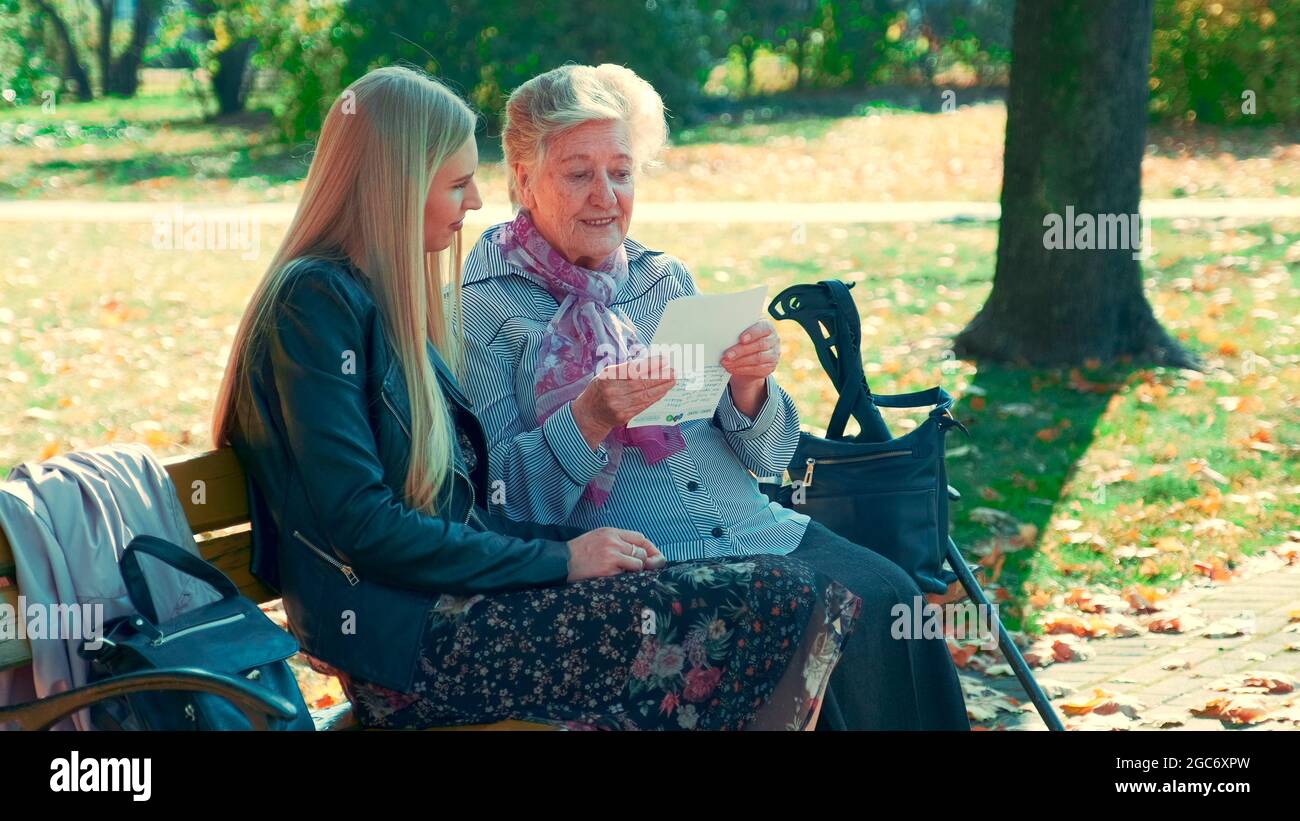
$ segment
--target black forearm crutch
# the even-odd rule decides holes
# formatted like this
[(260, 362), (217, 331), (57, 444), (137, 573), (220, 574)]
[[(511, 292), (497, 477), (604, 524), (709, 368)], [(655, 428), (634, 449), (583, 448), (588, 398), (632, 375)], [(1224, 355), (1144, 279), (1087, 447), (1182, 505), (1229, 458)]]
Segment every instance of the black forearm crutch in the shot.
[[(859, 392), (850, 414), (859, 422), (860, 432), (854, 440), (864, 442), (885, 442), (893, 438), (873, 398), (861, 364), (861, 327), (856, 305), (847, 290), (854, 284), (835, 281), (791, 286), (780, 293), (769, 306), (769, 313), (776, 319), (791, 319), (800, 324), (812, 340), (820, 362), (841, 397), (847, 390)], [(1063, 723), (998, 616), (955, 543), (949, 535), (945, 560), (970, 599), (996, 619), (1000, 650), (1048, 728), (1054, 731), (1064, 731)], [(842, 439), (844, 418), (838, 414), (828, 429), (827, 438)], [(961, 495), (949, 485), (949, 498), (955, 502)]]

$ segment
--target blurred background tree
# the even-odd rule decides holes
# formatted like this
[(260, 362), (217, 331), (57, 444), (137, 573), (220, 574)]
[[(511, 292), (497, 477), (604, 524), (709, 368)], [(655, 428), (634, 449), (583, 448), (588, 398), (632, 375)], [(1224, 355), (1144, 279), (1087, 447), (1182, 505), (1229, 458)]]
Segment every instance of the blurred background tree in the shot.
[(1153, 46), (1151, 111), (1156, 117), (1213, 123), (1300, 123), (1300, 3), (1293, 0), (1213, 0), (1156, 0)]
[[(158, 22), (164, 0), (88, 0), (82, 3), (71, 0), (31, 0), (27, 22), (49, 27), (57, 42), (55, 48), (61, 52), (64, 79), (71, 83), (79, 99), (88, 100), (94, 96), (96, 85), (101, 96), (131, 97), (137, 92), (140, 72), (149, 36)], [(95, 54), (94, 75), (87, 68), (86, 52)]]
[[(903, 88), (930, 100), (934, 88), (980, 89), (1002, 94), (1008, 82), (1013, 0), (573, 0), (543, 0), (526, 6), (506, 0), (453, 0), (447, 3), (392, 0), (0, 0), (0, 83), (18, 99), (34, 99), (42, 88), (60, 88), (86, 101), (102, 94), (128, 97), (136, 93), (141, 65), (194, 68), (206, 110), (217, 116), (242, 113), (255, 95), (258, 107), (270, 111), (282, 138), (296, 142), (313, 136), (330, 101), (346, 84), (374, 65), (403, 60), (439, 75), (474, 103), (494, 127), (507, 94), (526, 78), (565, 62), (619, 62), (631, 67), (660, 89), (677, 128), (757, 98), (791, 106), (871, 96)], [(1155, 0), (1149, 111), (1154, 119), (1233, 124), (1300, 123), (1300, 74), (1291, 63), (1300, 45), (1300, 4), (1289, 0)]]
[(603, 0), (543, 0), (526, 6), (504, 0), (460, 0), (447, 6), (413, 0), (355, 0), (346, 11), (356, 34), (347, 45), (347, 77), (357, 77), (373, 66), (400, 61), (424, 68), (447, 82), (476, 105), (494, 125), (511, 90), (529, 78), (566, 62), (596, 63), (616, 62), (629, 66), (655, 85), (673, 114), (689, 117), (713, 57), (710, 51), (712, 18), (698, 0), (654, 0), (633, 4), (612, 4)]
[[(19, 99), (40, 101), (43, 92), (58, 90), (65, 75), (79, 83), (89, 95), (91, 90), (85, 68), (81, 66), (81, 80), (76, 80), (77, 67), (67, 65), (64, 59), (65, 51), (59, 43), (47, 43), (48, 32), (42, 24), (43, 12), (40, 8), (23, 0), (0, 0), (0, 88), (12, 93), (11, 103)], [(70, 53), (75, 61), (76, 50)]]

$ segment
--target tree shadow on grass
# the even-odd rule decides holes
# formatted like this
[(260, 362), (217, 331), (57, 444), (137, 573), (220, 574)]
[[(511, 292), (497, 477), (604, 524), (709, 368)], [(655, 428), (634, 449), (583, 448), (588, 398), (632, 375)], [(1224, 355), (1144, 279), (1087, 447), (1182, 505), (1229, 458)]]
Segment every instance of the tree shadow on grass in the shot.
[(146, 154), (123, 158), (72, 161), (54, 160), (31, 165), (32, 171), (39, 176), (58, 173), (83, 172), (102, 184), (130, 185), (161, 178), (174, 177), (191, 178), (201, 173), (209, 178), (236, 181), (258, 179), (270, 185), (296, 182), (305, 178), (310, 158), (301, 148), (277, 145), (257, 146), (237, 146), (226, 144), (187, 152)]
[[(969, 440), (958, 432), (949, 435), (947, 466), (950, 483), (963, 497), (951, 506), (952, 536), (968, 560), (985, 562), (980, 582), (993, 581), (1003, 592), (991, 596), (1009, 629), (1022, 629), (1028, 594), (1024, 584), (1046, 558), (1038, 548), (1055, 509), (1063, 502), (1064, 490), (1096, 436), (1098, 424), (1112, 398), (1134, 367), (1117, 366), (1102, 373), (1083, 374), (1077, 369), (1043, 369), (981, 363), (971, 386), (952, 412), (971, 430)], [(984, 558), (974, 555), (981, 543), (993, 549)], [(978, 508), (992, 509), (1010, 517), (975, 512)], [(1093, 549), (1087, 544), (1076, 547), (1079, 554)]]
[[(255, 178), (269, 185), (296, 183), (306, 178), (314, 147), (310, 142), (283, 144), (271, 140), (251, 143), (247, 140), (237, 139), (189, 151), (142, 154), (119, 158), (65, 160), (55, 159), (30, 165), (31, 174), (38, 176), (82, 171), (101, 184), (130, 185), (168, 177), (192, 178), (197, 174), (236, 182)], [(481, 162), (488, 163), (499, 160), (501, 155), (499, 144), (479, 133)], [(252, 136), (265, 126), (264, 118), (256, 117), (243, 122), (223, 121), (216, 124), (224, 126), (235, 125)], [(212, 123), (200, 119), (168, 126), (175, 132), (203, 132), (211, 129)]]

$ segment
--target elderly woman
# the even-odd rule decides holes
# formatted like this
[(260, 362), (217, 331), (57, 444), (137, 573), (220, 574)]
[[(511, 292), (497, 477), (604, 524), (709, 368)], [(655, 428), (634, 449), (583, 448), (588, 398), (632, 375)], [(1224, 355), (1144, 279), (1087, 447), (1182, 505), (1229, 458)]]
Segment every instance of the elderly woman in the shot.
[(503, 139), (514, 220), (488, 229), (466, 260), (463, 284), (468, 390), (489, 437), (490, 504), (511, 518), (589, 528), (614, 525), (646, 533), (669, 561), (743, 554), (783, 554), (802, 559), (863, 597), (862, 616), (832, 677), (823, 726), (854, 729), (970, 729), (955, 670), (943, 640), (891, 638), (896, 605), (912, 608), (922, 594), (898, 566), (797, 513), (768, 501), (752, 476), (782, 472), (796, 445), (800, 426), (795, 405), (773, 377), (780, 355), (778, 336), (766, 320), (750, 326), (722, 358), (731, 378), (713, 417), (672, 426), (626, 428), (627, 421), (662, 397), (675, 381), (667, 369), (629, 365), (651, 339), (668, 301), (698, 292), (683, 262), (628, 238), (637, 172), (663, 148), (667, 132), (661, 99), (651, 86), (627, 68), (607, 64), (596, 67), (567, 65), (534, 78), (516, 89), (508, 101)]

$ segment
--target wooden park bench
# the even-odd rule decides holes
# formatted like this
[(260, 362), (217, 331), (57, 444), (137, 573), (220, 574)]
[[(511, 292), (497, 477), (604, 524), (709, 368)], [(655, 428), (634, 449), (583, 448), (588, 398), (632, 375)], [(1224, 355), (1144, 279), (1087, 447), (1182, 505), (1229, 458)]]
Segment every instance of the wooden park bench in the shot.
[[(232, 450), (227, 448), (163, 462), (173, 481), (203, 557), (226, 573), (245, 596), (261, 604), (280, 597), (251, 573), (251, 532), (244, 473)], [(109, 697), (150, 690), (183, 690), (216, 693), (230, 698), (260, 727), (265, 707), (253, 688), (240, 680), (201, 670), (176, 670), (142, 673), (105, 680), (39, 700), (0, 709), (0, 728), (11, 722), (19, 729), (44, 729), (76, 711)], [(0, 528), (0, 577), (7, 577), (11, 584), (0, 588), (0, 600), (16, 607), (20, 593), (16, 581), (14, 555), (4, 531)], [(0, 639), (0, 671), (22, 668), (31, 664), (31, 648), (26, 639)], [(318, 729), (335, 730), (360, 728), (347, 703), (325, 714), (315, 716)], [(489, 724), (439, 728), (449, 730), (553, 730), (550, 725), (512, 720)], [(205, 483), (205, 504), (193, 505), (189, 491), (197, 480)]]
[[(173, 481), (202, 556), (223, 571), (238, 586), (242, 594), (261, 605), (280, 597), (257, 579), (251, 572), (251, 530), (244, 473), (232, 450), (228, 448), (163, 461)], [(105, 680), (42, 699), (0, 709), (0, 728), (10, 723), (20, 729), (45, 729), (72, 713), (105, 699), (130, 693), (157, 690), (183, 690), (216, 693), (235, 701), (258, 727), (264, 727), (265, 704), (252, 687), (238, 679), (198, 669), (139, 673)], [(0, 528), (0, 577), (7, 577), (10, 585), (0, 588), (0, 600), (16, 607), (20, 591), (16, 583), (15, 558), (4, 531)], [(31, 650), (27, 639), (0, 639), (0, 671), (22, 668), (31, 664)], [(348, 703), (314, 716), (318, 730), (360, 729)], [(432, 729), (453, 731), (552, 730), (552, 725), (516, 720), (509, 720), (490, 724), (468, 725)], [(189, 491), (197, 480), (205, 484), (204, 504), (193, 504)], [(808, 729), (814, 728), (818, 717), (815, 713)]]

